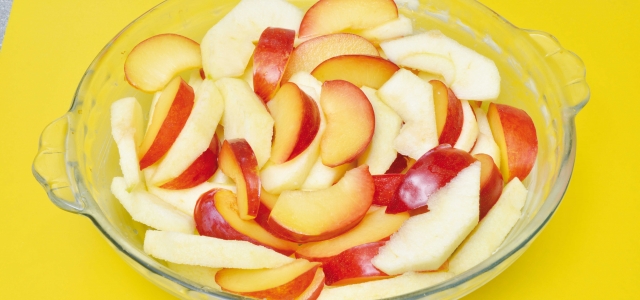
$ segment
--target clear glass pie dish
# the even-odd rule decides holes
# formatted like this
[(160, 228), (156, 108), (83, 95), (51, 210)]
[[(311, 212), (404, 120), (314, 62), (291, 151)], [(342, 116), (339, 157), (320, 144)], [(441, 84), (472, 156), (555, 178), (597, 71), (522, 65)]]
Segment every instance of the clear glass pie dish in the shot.
[[(526, 110), (535, 122), (539, 139), (539, 150), (536, 165), (525, 182), (529, 193), (521, 218), (498, 250), (488, 259), (471, 269), (435, 286), (397, 297), (401, 299), (433, 298), (438, 299), (459, 298), (478, 288), (502, 272), (525, 251), (555, 212), (568, 186), (575, 160), (576, 148), (575, 116), (589, 100), (589, 89), (585, 79), (585, 66), (576, 55), (562, 47), (553, 36), (543, 32), (519, 29), (480, 3), (473, 0), (433, 0), (399, 5), (401, 12), (415, 21), (416, 32), (436, 29), (495, 61), (502, 77), (500, 101)], [(69, 112), (46, 127), (41, 136), (39, 150), (33, 164), (33, 172), (53, 203), (63, 210), (88, 217), (125, 261), (149, 280), (177, 297), (188, 299), (238, 299), (235, 295), (209, 289), (185, 278), (143, 252), (142, 248), (146, 226), (133, 221), (110, 191), (111, 178), (120, 174), (116, 147), (111, 135), (109, 108), (112, 102), (124, 97), (135, 96), (148, 112), (152, 96), (132, 88), (125, 80), (123, 65), (129, 51), (139, 42), (153, 35), (170, 32), (181, 34), (199, 41), (210, 27), (229, 11), (238, 1), (234, 0), (211, 1), (205, 0), (169, 0), (153, 8), (126, 27), (106, 45), (88, 68), (78, 87)], [(314, 1), (293, 0), (294, 4), (306, 10)]]

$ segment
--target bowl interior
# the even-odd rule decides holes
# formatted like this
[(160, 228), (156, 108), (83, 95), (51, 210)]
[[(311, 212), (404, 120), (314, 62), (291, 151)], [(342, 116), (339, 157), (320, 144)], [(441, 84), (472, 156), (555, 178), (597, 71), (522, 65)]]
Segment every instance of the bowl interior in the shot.
[[(559, 203), (567, 185), (572, 166), (572, 151), (575, 146), (573, 116), (566, 113), (567, 99), (558, 80), (560, 75), (548, 66), (543, 53), (528, 33), (513, 26), (478, 2), (462, 0), (421, 1), (418, 7), (401, 7), (401, 12), (415, 21), (415, 32), (436, 29), (495, 61), (502, 75), (501, 94), (497, 102), (509, 104), (526, 110), (535, 122), (539, 139), (539, 150), (537, 163), (525, 184), (530, 191), (522, 218), (510, 233), (502, 247), (492, 258), (462, 275), (435, 287), (412, 294), (409, 298), (427, 295), (462, 296), (494, 277), (516, 258), (546, 222)], [(133, 265), (138, 264), (144, 266), (135, 268), (174, 281), (184, 288), (197, 290), (198, 286), (187, 280), (183, 280), (160, 262), (147, 257), (141, 249), (146, 227), (134, 221), (110, 193), (111, 178), (120, 175), (116, 146), (111, 137), (109, 105), (120, 98), (135, 96), (147, 113), (153, 96), (134, 89), (125, 81), (123, 66), (129, 51), (140, 41), (160, 33), (178, 33), (199, 41), (210, 27), (236, 4), (238, 0), (204, 1), (174, 1), (170, 0), (153, 9), (129, 25), (106, 46), (89, 68), (78, 88), (70, 114), (70, 131), (74, 134), (68, 136), (68, 147), (74, 150), (68, 160), (77, 179), (80, 193), (87, 205), (86, 213), (118, 250)], [(313, 1), (291, 1), (305, 10)], [(183, 298), (185, 293), (177, 293)]]

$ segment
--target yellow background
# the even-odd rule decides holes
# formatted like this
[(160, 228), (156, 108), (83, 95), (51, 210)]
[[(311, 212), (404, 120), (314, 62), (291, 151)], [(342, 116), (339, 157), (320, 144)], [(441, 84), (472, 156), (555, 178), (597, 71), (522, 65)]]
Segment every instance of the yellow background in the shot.
[[(555, 216), (524, 255), (496, 279), (470, 295), (468, 299), (615, 299), (640, 297), (640, 154), (640, 124), (638, 90), (640, 82), (640, 0), (482, 0), (485, 4), (519, 27), (542, 30), (554, 34), (565, 47), (577, 53), (587, 65), (587, 79), (592, 91), (590, 102), (577, 118), (578, 146), (576, 168), (566, 196)], [(138, 16), (156, 4), (159, 0), (62, 0), (56, 1), (14, 0), (3, 47), (0, 51), (0, 214), (0, 299), (172, 299), (169, 295), (145, 280), (119, 258), (87, 218), (64, 212), (53, 205), (31, 174), (31, 162), (37, 150), (39, 134), (47, 124), (66, 112), (83, 72), (103, 46), (121, 29)]]

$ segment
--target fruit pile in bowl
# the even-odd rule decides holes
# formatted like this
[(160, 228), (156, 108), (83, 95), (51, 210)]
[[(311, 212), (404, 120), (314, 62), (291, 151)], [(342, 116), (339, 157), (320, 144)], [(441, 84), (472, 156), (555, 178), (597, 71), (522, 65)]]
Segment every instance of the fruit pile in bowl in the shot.
[(476, 2), (460, 1), (447, 2), (332, 0), (289, 2), (282, 0), (242, 0), (234, 3), (166, 2), (141, 17), (120, 33), (95, 60), (79, 87), (71, 111), (45, 130), (33, 171), (58, 207), (89, 216), (128, 263), (165, 289), (185, 299), (205, 295), (223, 298), (247, 297), (273, 299), (359, 299), (441, 297), (460, 297), (491, 279), (517, 258), (542, 228), (559, 203), (571, 173), (575, 148), (573, 118), (589, 97), (581, 63), (571, 52), (546, 55), (560, 46), (546, 33), (519, 31)]

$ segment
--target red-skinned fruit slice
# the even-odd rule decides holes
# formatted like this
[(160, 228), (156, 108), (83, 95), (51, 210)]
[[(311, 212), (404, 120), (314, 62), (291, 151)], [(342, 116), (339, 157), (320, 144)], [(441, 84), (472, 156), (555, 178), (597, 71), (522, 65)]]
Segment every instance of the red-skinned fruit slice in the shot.
[(294, 299), (297, 300), (317, 300), (322, 291), (324, 287), (325, 279), (325, 275), (322, 269), (318, 268), (312, 282), (305, 291), (302, 292), (299, 296)]
[(359, 87), (366, 86), (375, 89), (379, 89), (399, 68), (396, 64), (379, 56), (359, 55), (341, 55), (326, 60), (317, 66), (311, 73), (316, 78), (322, 82), (330, 80), (344, 80), (350, 82)]
[(223, 173), (233, 179), (237, 187), (237, 194), (238, 212), (241, 219), (248, 220), (255, 218), (258, 213), (260, 202), (261, 181), (259, 176), (257, 160), (251, 147), (246, 140), (242, 139), (224, 140), (219, 157), (219, 166)]
[(393, 198), (396, 192), (400, 185), (405, 179), (405, 174), (386, 174), (382, 175), (372, 175), (375, 187), (375, 190), (372, 204), (382, 206), (388, 206)]
[(323, 269), (326, 277), (325, 284), (330, 286), (339, 285), (353, 284), (362, 282), (391, 277), (379, 270), (371, 263), (371, 259), (378, 254), (378, 249), (386, 243), (384, 242), (374, 242), (357, 246), (344, 251), (327, 262), (323, 264)]
[(160, 188), (176, 190), (191, 188), (196, 186), (206, 181), (213, 176), (213, 174), (217, 171), (218, 165), (219, 141), (218, 137), (215, 134), (208, 148), (182, 173), (177, 177), (166, 183), (160, 186)]
[(480, 212), (479, 219), (482, 220), (499, 199), (503, 189), (504, 183), (502, 175), (490, 155), (480, 153), (473, 156), (481, 162), (480, 194)]
[(194, 219), (196, 223), (196, 228), (201, 235), (214, 237), (227, 240), (242, 240), (271, 249), (287, 256), (293, 253), (297, 248), (297, 244), (281, 239), (273, 235), (263, 228), (253, 220), (243, 220), (239, 218), (237, 208), (235, 196), (232, 192), (222, 189), (215, 189), (205, 193), (199, 198), (194, 211)]
[(193, 89), (183, 80), (179, 77), (175, 77), (167, 86), (163, 91), (155, 107), (151, 122), (148, 128), (142, 143), (139, 148), (139, 152), (141, 156), (140, 163), (140, 169), (142, 170), (158, 161), (163, 155), (167, 153), (184, 127), (191, 113), (194, 103), (195, 94)]
[(476, 161), (468, 152), (453, 148), (447, 144), (443, 144), (429, 151), (419, 158), (407, 173), (405, 179), (400, 185), (386, 210), (387, 213), (397, 213), (419, 208), (427, 205), (429, 197), (435, 192), (445, 185), (461, 171)]
[(255, 93), (265, 102), (270, 101), (277, 91), (288, 62), (290, 56), (294, 48), (295, 32), (294, 30), (279, 28), (268, 27), (262, 33), (259, 39), (254, 52), (253, 61), (254, 70), (253, 75), (253, 85)]
[(402, 154), (398, 153), (396, 158), (389, 168), (386, 172), (385, 174), (399, 174), (406, 170), (408, 166), (408, 158)]
[(437, 80), (431, 80), (430, 83), (433, 87), (436, 122), (440, 144), (449, 144), (454, 145), (458, 139), (462, 131), (464, 117), (463, 112), (462, 103), (455, 95), (452, 90), (448, 88), (445, 84)]

